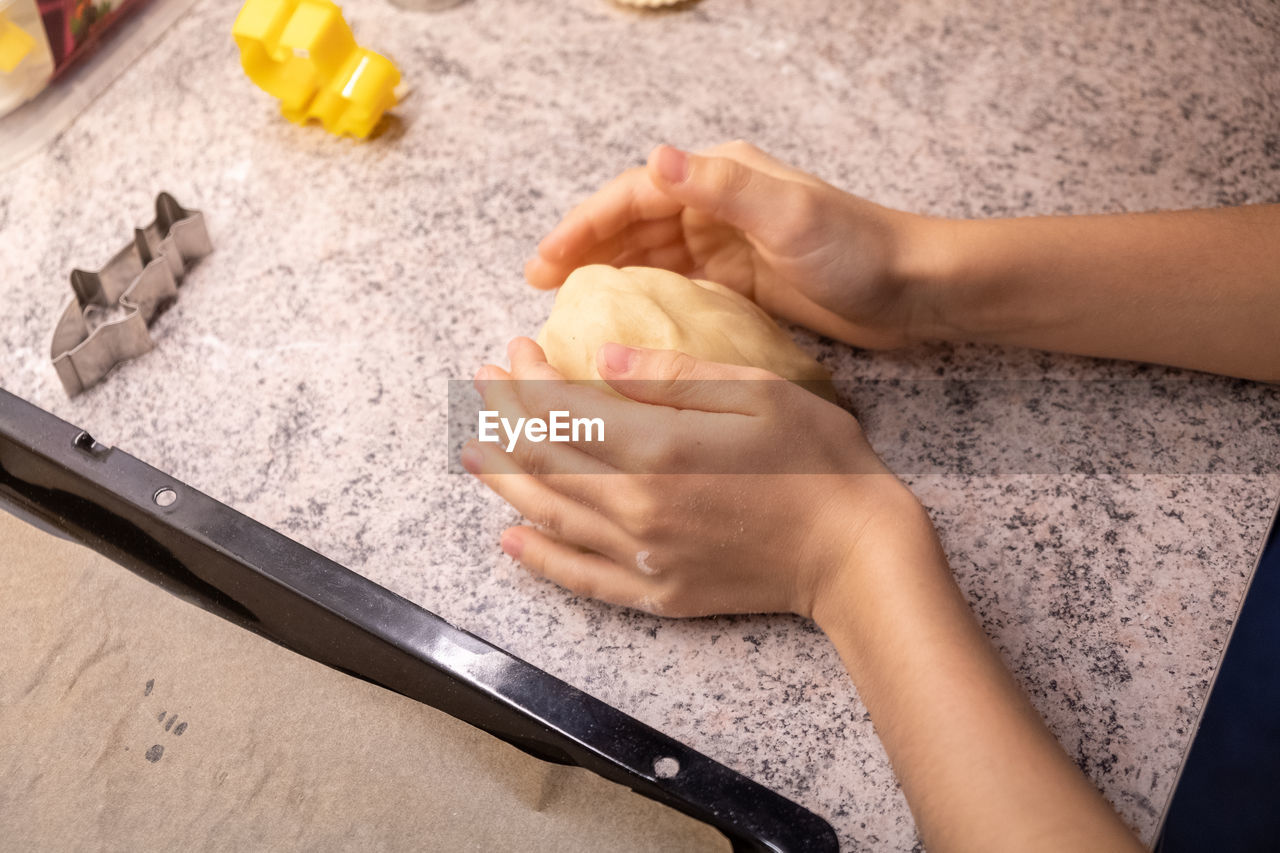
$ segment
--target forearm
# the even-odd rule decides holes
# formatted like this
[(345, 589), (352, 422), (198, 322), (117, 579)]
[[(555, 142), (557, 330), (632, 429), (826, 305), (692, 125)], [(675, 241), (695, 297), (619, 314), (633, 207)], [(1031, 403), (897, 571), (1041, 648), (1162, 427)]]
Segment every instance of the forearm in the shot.
[(923, 510), (911, 499), (907, 511), (892, 517), (892, 528), (864, 535), (857, 558), (816, 604), (814, 617), (836, 645), (867, 706), (930, 850), (1120, 850), (1141, 849), (1114, 813), (1063, 752), (988, 643), (955, 584)]
[(1280, 314), (1280, 205), (1156, 213), (964, 221), (922, 220), (911, 272), (917, 295), (912, 334), (916, 337), (1000, 343), (1096, 356), (1154, 362), (1267, 381), (1280, 380), (1280, 334), (1275, 323)]

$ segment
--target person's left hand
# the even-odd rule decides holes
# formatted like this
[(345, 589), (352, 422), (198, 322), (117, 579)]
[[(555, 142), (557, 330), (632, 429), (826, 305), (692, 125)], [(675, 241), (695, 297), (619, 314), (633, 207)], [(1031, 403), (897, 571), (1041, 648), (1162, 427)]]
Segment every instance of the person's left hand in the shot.
[(475, 377), (488, 408), (508, 417), (546, 417), (552, 409), (604, 420), (606, 442), (517, 442), (510, 454), (497, 444), (471, 441), (462, 452), (462, 465), (536, 525), (511, 527), (502, 534), (502, 548), (530, 570), (582, 595), (667, 616), (754, 612), (791, 612), (810, 617), (817, 599), (845, 572), (856, 571), (858, 548), (892, 516), (916, 518), (914, 498), (876, 457), (851, 414), (768, 371), (700, 361), (680, 353), (606, 345), (597, 353), (600, 374), (616, 393), (563, 380), (534, 341), (519, 337), (509, 344), (510, 372), (488, 364)]

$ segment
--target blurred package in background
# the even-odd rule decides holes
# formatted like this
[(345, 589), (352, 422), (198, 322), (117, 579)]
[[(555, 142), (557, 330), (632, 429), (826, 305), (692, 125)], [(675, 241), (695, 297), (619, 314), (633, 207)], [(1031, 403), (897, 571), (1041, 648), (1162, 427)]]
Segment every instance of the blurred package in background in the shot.
[(0, 0), (0, 170), (12, 165), (60, 132), (102, 91), (188, 9), (194, 0)]
[(6, 114), (32, 97), (44, 88), (54, 71), (54, 61), (40, 12), (34, 0), (0, 0), (0, 115)]
[(144, 0), (49, 0), (0, 0), (0, 115), (6, 114), (38, 94), (49, 82), (87, 54), (107, 32), (132, 10), (144, 4)]

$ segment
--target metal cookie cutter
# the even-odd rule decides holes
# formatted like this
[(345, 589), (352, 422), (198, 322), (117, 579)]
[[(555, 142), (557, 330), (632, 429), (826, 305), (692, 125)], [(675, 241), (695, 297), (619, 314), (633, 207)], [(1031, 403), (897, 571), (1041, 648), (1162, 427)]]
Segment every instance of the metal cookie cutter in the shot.
[(147, 326), (177, 298), (177, 288), (189, 264), (213, 251), (201, 212), (182, 208), (172, 196), (162, 191), (156, 198), (156, 219), (144, 228), (135, 230), (133, 241), (113, 257), (98, 273), (76, 269), (70, 274), (74, 297), (65, 307), (52, 335), (51, 360), (68, 395), (73, 397), (101, 380), (120, 362), (140, 356), (154, 348)]

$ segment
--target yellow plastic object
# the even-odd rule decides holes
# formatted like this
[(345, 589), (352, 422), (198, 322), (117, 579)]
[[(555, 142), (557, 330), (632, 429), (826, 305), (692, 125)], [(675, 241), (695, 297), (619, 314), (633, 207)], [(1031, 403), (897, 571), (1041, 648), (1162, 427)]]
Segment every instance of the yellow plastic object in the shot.
[(7, 73), (12, 72), (17, 66), (35, 47), (35, 41), (30, 34), (10, 20), (4, 12), (0, 12), (0, 72)]
[(284, 117), (301, 125), (314, 117), (331, 133), (366, 138), (387, 110), (396, 105), (395, 89), (401, 79), (398, 69), (387, 58), (357, 45), (339, 7), (328, 0), (247, 0), (233, 26), (233, 35), (241, 53), (242, 66), (251, 81), (280, 100)]

